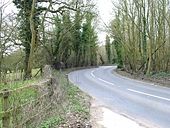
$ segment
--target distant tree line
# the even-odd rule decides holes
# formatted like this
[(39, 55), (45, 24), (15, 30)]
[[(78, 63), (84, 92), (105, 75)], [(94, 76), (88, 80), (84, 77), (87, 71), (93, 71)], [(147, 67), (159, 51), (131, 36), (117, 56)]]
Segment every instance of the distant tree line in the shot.
[[(142, 72), (145, 74), (149, 74), (162, 71), (165, 72), (170, 72), (170, 12), (169, 7), (170, 5), (169, 0), (139, 0), (141, 1), (135, 0), (119, 0), (118, 3), (114, 5), (115, 11), (115, 16), (111, 23), (110, 30), (110, 37), (113, 41), (111, 44), (114, 48), (117, 54), (115, 55), (118, 67), (123, 68), (132, 73), (135, 72), (137, 73)], [(110, 61), (109, 51), (107, 49), (108, 54), (108, 58)]]

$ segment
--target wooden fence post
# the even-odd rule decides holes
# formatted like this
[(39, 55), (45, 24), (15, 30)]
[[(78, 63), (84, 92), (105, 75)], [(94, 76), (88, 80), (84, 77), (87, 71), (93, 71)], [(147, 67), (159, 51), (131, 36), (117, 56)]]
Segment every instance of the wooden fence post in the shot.
[(8, 112), (10, 106), (9, 105), (9, 93), (8, 89), (3, 89), (2, 104), (2, 110), (4, 113), (2, 117), (2, 128), (10, 128), (10, 112)]
[(49, 98), (51, 101), (51, 96), (52, 96), (54, 92), (53, 91), (53, 82), (52, 73), (52, 69), (50, 65), (45, 65), (43, 72), (43, 75), (45, 79), (49, 79), (49, 81), (47, 85), (49, 87), (47, 89)]
[(69, 78), (68, 74), (66, 74), (67, 84), (68, 86), (69, 84)]
[(50, 78), (48, 85), (48, 94), (51, 101), (51, 97), (54, 93), (53, 86), (53, 78)]

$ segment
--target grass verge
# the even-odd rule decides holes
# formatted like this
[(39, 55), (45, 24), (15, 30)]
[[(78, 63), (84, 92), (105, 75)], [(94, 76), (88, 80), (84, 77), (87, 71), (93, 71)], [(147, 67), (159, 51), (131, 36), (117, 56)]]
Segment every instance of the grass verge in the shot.
[(121, 75), (126, 77), (139, 80), (149, 82), (163, 86), (170, 87), (170, 73), (166, 72), (162, 72), (154, 73), (150, 75), (136, 74), (132, 74), (125, 71), (119, 70), (117, 68), (116, 72)]
[(58, 109), (63, 109), (56, 115), (51, 117), (43, 122), (39, 127), (40, 128), (56, 128), (61, 127), (63, 128), (68, 127), (73, 128), (77, 127), (77, 125), (83, 126), (87, 124), (88, 124), (90, 117), (90, 105), (89, 103), (90, 99), (91, 98), (84, 93), (77, 87), (68, 81), (67, 74), (72, 70), (67, 70), (62, 72), (56, 71), (55, 70), (54, 75), (58, 80), (58, 81), (60, 88), (63, 88), (60, 90), (63, 90), (63, 100), (62, 104), (59, 105), (60, 108)]
[[(0, 83), (0, 91), (4, 90), (2, 89), (7, 89), (11, 91), (9, 94), (8, 101), (9, 105), (8, 108), (10, 109), (8, 109), (11, 113), (13, 110), (13, 108), (19, 108), (19, 106), (23, 106), (22, 105), (27, 103), (35, 99), (36, 99), (37, 95), (37, 93), (35, 89), (33, 88), (22, 89), (21, 91), (12, 91), (21, 87), (23, 87), (28, 85), (32, 85), (33, 83), (37, 83), (39, 79), (40, 78), (35, 78), (30, 80), (24, 81), (16, 81), (10, 82), (6, 84)], [(0, 103), (0, 128), (2, 125), (2, 116), (3, 112), (2, 107), (3, 109), (2, 102), (2, 97), (0, 97), (1, 102)], [(17, 119), (19, 117), (18, 115)]]
[[(53, 104), (52, 108), (54, 108), (49, 116), (48, 114), (46, 118), (37, 126), (35, 127), (40, 128), (54, 128), (63, 127), (63, 128), (67, 127), (74, 128), (78, 126), (76, 125), (84, 125), (88, 123), (90, 116), (89, 117), (90, 106), (89, 102), (91, 98), (79, 90), (79, 88), (68, 82), (67, 74), (71, 71), (72, 71), (72, 69), (61, 72), (57, 71), (54, 71), (54, 77), (56, 77), (59, 84), (59, 90), (60, 95), (62, 95), (60, 98), (60, 102), (57, 103), (59, 104)], [(16, 103), (13, 105), (18, 105), (23, 104), (30, 101), (31, 100), (35, 99), (37, 97), (36, 92), (34, 89), (28, 89), (19, 93), (13, 94), (10, 97), (10, 103)], [(10, 89), (11, 90), (19, 88), (30, 84), (37, 83), (39, 79), (31, 79), (33, 80), (21, 81), (16, 81), (12, 83), (5, 84), (1, 84), (0, 86), (0, 90), (6, 88)], [(0, 112), (2, 111), (1, 108), (2, 108), (1, 101), (0, 103)], [(2, 122), (0, 120), (0, 126)], [(0, 117), (1, 119), (1, 114)]]

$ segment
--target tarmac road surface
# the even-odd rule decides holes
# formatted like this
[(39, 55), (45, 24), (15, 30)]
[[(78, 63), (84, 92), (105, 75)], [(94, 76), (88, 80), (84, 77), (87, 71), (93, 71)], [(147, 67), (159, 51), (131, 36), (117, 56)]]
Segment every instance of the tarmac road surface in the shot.
[(152, 128), (170, 128), (170, 88), (163, 87), (149, 83), (138, 81), (123, 77), (117, 74), (114, 70), (117, 66), (102, 66), (98, 68), (87, 69), (75, 71), (70, 73), (69, 76), (69, 80), (79, 87), (82, 90), (101, 102), (104, 106), (122, 115), (126, 116), (131, 119), (147, 127)]

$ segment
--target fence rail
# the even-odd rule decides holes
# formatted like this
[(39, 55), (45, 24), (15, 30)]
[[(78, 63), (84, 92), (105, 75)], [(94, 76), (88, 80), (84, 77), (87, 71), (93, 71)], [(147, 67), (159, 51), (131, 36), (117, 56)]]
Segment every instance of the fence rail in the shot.
[(34, 120), (41, 122), (40, 118), (43, 118), (43, 114), (47, 112), (48, 113), (49, 108), (50, 110), (51, 105), (56, 98), (51, 98), (55, 95), (54, 90), (55, 89), (56, 89), (57, 84), (55, 78), (52, 77), (52, 73), (47, 75), (47, 72), (51, 73), (49, 66), (45, 70), (46, 78), (42, 81), (40, 83), (29, 85), (12, 90), (7, 89), (3, 89), (0, 93), (0, 100), (1, 98), (0, 106), (2, 106), (0, 112), (0, 127), (5, 128), (22, 128), (27, 127), (28, 123), (30, 125)]

